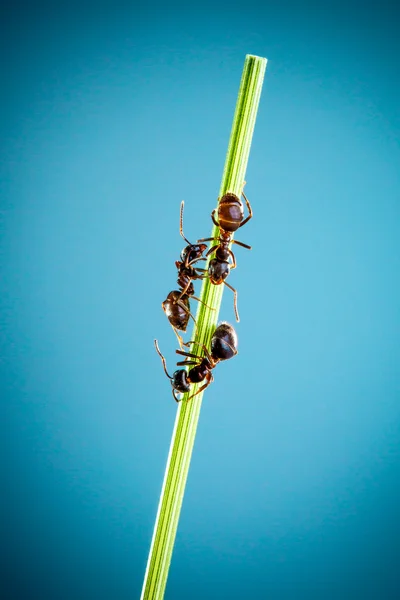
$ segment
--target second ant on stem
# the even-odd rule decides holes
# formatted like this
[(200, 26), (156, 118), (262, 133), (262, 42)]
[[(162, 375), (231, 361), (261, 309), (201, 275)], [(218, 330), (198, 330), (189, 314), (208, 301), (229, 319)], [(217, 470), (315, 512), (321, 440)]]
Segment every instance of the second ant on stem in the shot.
[(187, 327), (190, 317), (196, 323), (195, 319), (190, 311), (190, 304), (189, 297), (205, 304), (198, 297), (194, 296), (195, 291), (193, 281), (197, 279), (203, 279), (205, 276), (205, 270), (194, 266), (197, 262), (207, 260), (202, 256), (207, 247), (204, 243), (191, 244), (184, 234), (183, 229), (183, 218), (184, 202), (182, 200), (180, 210), (180, 235), (188, 245), (181, 251), (180, 261), (175, 262), (178, 272), (178, 277), (177, 282), (180, 289), (171, 291), (163, 302), (162, 307), (178, 339), (179, 344), (182, 349), (183, 340), (178, 331), (186, 332)]

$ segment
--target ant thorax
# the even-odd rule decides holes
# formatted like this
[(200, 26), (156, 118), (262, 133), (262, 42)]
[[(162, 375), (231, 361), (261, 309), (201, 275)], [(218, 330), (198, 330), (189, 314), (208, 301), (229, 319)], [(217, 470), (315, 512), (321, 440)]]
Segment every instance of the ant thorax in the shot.
[(230, 255), (228, 244), (223, 241), (222, 242), (218, 247), (215, 252), (215, 257), (220, 261), (226, 261), (229, 259)]
[(202, 362), (198, 365), (194, 366), (189, 372), (189, 379), (191, 383), (198, 383), (203, 382), (209, 372), (215, 365), (211, 365), (207, 358), (203, 358)]

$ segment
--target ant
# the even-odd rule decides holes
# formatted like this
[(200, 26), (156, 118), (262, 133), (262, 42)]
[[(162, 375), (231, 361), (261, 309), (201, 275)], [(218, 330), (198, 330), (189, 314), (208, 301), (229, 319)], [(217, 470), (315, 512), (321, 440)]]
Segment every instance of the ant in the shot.
[(183, 229), (183, 217), (184, 201), (182, 201), (180, 211), (180, 234), (188, 245), (182, 251), (180, 257), (181, 261), (176, 261), (175, 264), (178, 270), (178, 277), (177, 282), (180, 289), (171, 291), (162, 303), (162, 307), (178, 339), (181, 349), (183, 340), (176, 330), (185, 332), (190, 318), (196, 323), (196, 321), (190, 311), (190, 297), (200, 302), (203, 302), (194, 295), (195, 291), (192, 281), (198, 279), (204, 279), (206, 270), (192, 266), (197, 262), (207, 259), (202, 256), (207, 247), (207, 244), (191, 244), (188, 239), (184, 236)]
[(226, 322), (222, 322), (215, 330), (211, 340), (211, 352), (208, 351), (205, 345), (192, 341), (187, 342), (185, 346), (192, 344), (198, 345), (203, 349), (205, 356), (203, 357), (196, 354), (180, 350), (176, 350), (177, 354), (187, 357), (184, 361), (177, 362), (177, 366), (193, 366), (188, 372), (184, 369), (176, 370), (171, 377), (167, 372), (166, 361), (159, 348), (157, 340), (154, 340), (156, 350), (162, 361), (165, 373), (171, 381), (172, 390), (172, 394), (177, 403), (180, 400), (175, 393), (183, 394), (190, 391), (191, 384), (200, 383), (206, 380), (206, 383), (199, 388), (194, 394), (190, 396), (187, 400), (191, 399), (204, 390), (213, 382), (214, 378), (211, 372), (220, 361), (230, 359), (238, 353), (237, 348), (238, 342), (236, 332), (232, 325)]
[[(253, 214), (250, 203), (243, 190), (242, 192), (249, 214), (245, 219), (243, 205), (240, 199), (236, 194), (229, 192), (222, 196), (218, 205), (218, 209), (214, 209), (211, 214), (212, 221), (219, 229), (219, 237), (203, 238), (197, 242), (215, 241), (219, 242), (210, 248), (205, 256), (205, 258), (215, 252), (215, 257), (210, 260), (208, 267), (208, 275), (212, 284), (217, 285), (224, 284), (232, 290), (234, 294), (234, 309), (237, 322), (240, 321), (237, 306), (237, 291), (226, 281), (231, 269), (236, 268), (236, 262), (235, 255), (228, 246), (233, 243), (250, 250), (251, 246), (232, 239), (232, 233), (244, 225), (252, 218)], [(219, 223), (215, 217), (216, 210), (218, 210)]]

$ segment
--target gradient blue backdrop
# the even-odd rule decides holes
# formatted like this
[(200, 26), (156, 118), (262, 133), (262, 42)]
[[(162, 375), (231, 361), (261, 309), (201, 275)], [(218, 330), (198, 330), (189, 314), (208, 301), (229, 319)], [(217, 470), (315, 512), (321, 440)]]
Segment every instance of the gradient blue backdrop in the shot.
[[(170, 600), (265, 598), (269, 600), (388, 599), (400, 598), (400, 477), (399, 266), (400, 207), (399, 14), (393, 3), (242, 2), (225, 4), (207, 1), (196, 6), (189, 3), (10, 3), (2, 8), (1, 204), (2, 254), (1, 385), (5, 409), (1, 433), (5, 446), (6, 598), (11, 600), (130, 599), (139, 597), (176, 408), (152, 342), (156, 335), (172, 369), (176, 343), (159, 305), (177, 278), (174, 263), (183, 244), (178, 231), (179, 203), (186, 199), (185, 230), (190, 240), (209, 235), (245, 53), (254, 53), (269, 59), (247, 176), (247, 191), (256, 215), (239, 239), (253, 245), (253, 252), (237, 249), (238, 268), (230, 281), (240, 291), (239, 357), (217, 369), (216, 380), (205, 396), (165, 599)], [(221, 316), (233, 322), (232, 295), (226, 290)]]

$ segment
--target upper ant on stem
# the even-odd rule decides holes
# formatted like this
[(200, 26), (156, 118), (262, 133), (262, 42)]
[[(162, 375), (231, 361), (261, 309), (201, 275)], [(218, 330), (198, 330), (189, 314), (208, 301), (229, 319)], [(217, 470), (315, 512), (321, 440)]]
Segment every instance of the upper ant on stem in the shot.
[(196, 323), (194, 318), (190, 311), (190, 305), (189, 298), (191, 297), (200, 302), (204, 303), (194, 295), (195, 290), (192, 281), (198, 279), (204, 279), (205, 269), (192, 266), (196, 263), (207, 259), (202, 256), (207, 247), (204, 243), (191, 244), (188, 239), (184, 236), (183, 229), (183, 217), (184, 201), (182, 201), (180, 211), (180, 234), (188, 245), (182, 251), (180, 257), (181, 261), (176, 261), (175, 264), (178, 270), (178, 277), (177, 282), (180, 289), (171, 291), (162, 303), (162, 307), (178, 339), (181, 349), (183, 341), (177, 330), (185, 332), (190, 318)]
[(250, 203), (243, 190), (242, 192), (249, 214), (245, 219), (244, 216), (244, 209), (240, 198), (231, 192), (226, 193), (220, 200), (218, 206), (218, 215), (219, 223), (215, 217), (216, 209), (212, 210), (211, 217), (213, 222), (219, 229), (219, 238), (203, 238), (198, 240), (198, 242), (217, 241), (218, 243), (210, 248), (206, 254), (206, 258), (210, 255), (215, 252), (215, 257), (210, 260), (208, 267), (208, 276), (212, 284), (217, 285), (224, 284), (232, 290), (234, 294), (234, 309), (237, 322), (240, 321), (237, 306), (237, 291), (226, 281), (231, 269), (236, 268), (236, 262), (235, 255), (229, 247), (231, 242), (247, 249), (251, 249), (251, 246), (232, 239), (232, 233), (244, 225), (252, 218), (253, 214)]
[(223, 321), (215, 330), (211, 340), (211, 352), (209, 352), (205, 345), (192, 341), (186, 342), (185, 347), (192, 344), (200, 346), (203, 349), (205, 356), (203, 357), (197, 354), (176, 349), (176, 353), (186, 357), (184, 361), (177, 362), (177, 366), (192, 366), (188, 371), (182, 369), (176, 370), (171, 377), (167, 370), (166, 361), (159, 348), (157, 340), (154, 340), (156, 350), (162, 361), (165, 373), (171, 381), (172, 391), (172, 395), (178, 403), (180, 400), (175, 393), (183, 394), (190, 391), (191, 384), (200, 383), (205, 380), (207, 381), (192, 395), (186, 400), (189, 400), (207, 388), (214, 381), (212, 370), (221, 361), (229, 359), (236, 355), (238, 342), (236, 332), (232, 325)]

